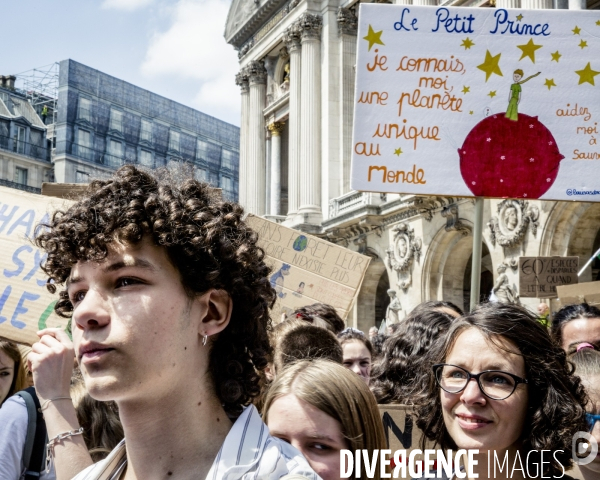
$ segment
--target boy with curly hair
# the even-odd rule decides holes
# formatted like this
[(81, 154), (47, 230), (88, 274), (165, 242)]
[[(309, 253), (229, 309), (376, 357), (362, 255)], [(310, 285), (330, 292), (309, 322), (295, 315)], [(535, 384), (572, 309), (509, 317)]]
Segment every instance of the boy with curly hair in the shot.
[(238, 204), (221, 201), (213, 188), (193, 180), (178, 181), (166, 172), (147, 172), (130, 165), (120, 168), (110, 179), (93, 181), (82, 198), (67, 210), (57, 212), (35, 242), (48, 254), (44, 269), (49, 277), (47, 288), (52, 292), (63, 285), (55, 310), (59, 315), (71, 318), (75, 351), (89, 393), (97, 400), (114, 400), (118, 406), (126, 438), (106, 459), (81, 472), (75, 479), (247, 479), (278, 479), (292, 473), (318, 479), (298, 450), (271, 436), (251, 402), (259, 393), (259, 371), (265, 368), (270, 351), (268, 336), (269, 310), (275, 299), (261, 249), (257, 245), (257, 234), (242, 221), (243, 210)]

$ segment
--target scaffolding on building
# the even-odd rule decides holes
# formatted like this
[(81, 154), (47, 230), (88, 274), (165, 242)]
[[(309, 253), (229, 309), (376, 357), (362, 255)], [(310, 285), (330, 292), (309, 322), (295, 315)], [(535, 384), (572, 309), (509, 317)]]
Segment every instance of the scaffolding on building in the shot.
[[(19, 92), (25, 95), (29, 102), (48, 126), (56, 122), (59, 79), (59, 63), (56, 62), (51, 64), (16, 74), (17, 80), (14, 88)], [(44, 115), (44, 108), (46, 108), (46, 115)]]

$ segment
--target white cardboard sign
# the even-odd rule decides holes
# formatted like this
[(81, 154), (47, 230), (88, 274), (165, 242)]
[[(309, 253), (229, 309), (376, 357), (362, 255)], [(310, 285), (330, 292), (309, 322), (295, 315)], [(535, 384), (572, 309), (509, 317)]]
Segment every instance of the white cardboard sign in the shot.
[(600, 114), (600, 11), (493, 9), (374, 4), (360, 4), (352, 168), (352, 186), (355, 190), (420, 194), (600, 201), (600, 147), (598, 143)]

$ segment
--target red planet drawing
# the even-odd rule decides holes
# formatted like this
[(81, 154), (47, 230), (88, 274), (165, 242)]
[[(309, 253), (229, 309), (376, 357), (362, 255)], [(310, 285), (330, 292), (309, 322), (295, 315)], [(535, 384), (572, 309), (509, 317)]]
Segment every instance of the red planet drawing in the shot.
[(558, 174), (560, 162), (564, 157), (560, 152), (552, 133), (536, 118), (518, 112), (518, 121), (506, 118), (504, 111), (487, 117), (476, 125), (468, 134), (459, 151), (461, 174), (467, 186), (475, 196), (503, 198), (538, 198), (548, 191), (554, 182)]

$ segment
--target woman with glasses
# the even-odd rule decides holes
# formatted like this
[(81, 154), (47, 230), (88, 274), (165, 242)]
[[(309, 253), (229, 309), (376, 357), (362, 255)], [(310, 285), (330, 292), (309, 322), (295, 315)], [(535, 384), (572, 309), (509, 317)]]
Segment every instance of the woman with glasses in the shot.
[(477, 449), (475, 472), (481, 478), (508, 478), (559, 477), (572, 466), (571, 443), (575, 434), (586, 429), (584, 405), (586, 400), (584, 390), (579, 379), (572, 374), (564, 351), (553, 344), (546, 329), (537, 322), (535, 315), (518, 306), (498, 303), (480, 305), (469, 314), (453, 322), (444, 341), (437, 344), (432, 356), (435, 363), (430, 371), (429, 388), (419, 403), (417, 424), (428, 438), (436, 442), (441, 449)]
[[(588, 395), (588, 402), (586, 406), (586, 417), (588, 424), (588, 430), (600, 446), (600, 351), (597, 351), (592, 344), (584, 342), (578, 345), (576, 352), (568, 358), (575, 366), (575, 372), (581, 379)], [(600, 454), (597, 454), (594, 460), (590, 463), (578, 466), (582, 475), (585, 480), (596, 480), (600, 479)]]

